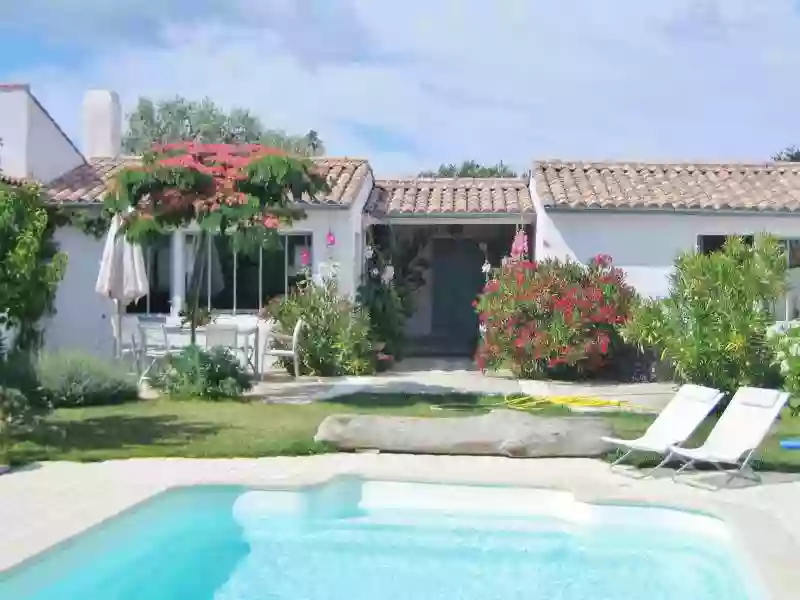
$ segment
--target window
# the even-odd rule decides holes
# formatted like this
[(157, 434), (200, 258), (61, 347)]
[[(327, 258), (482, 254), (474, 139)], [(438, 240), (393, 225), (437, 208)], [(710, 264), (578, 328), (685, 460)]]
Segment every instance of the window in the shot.
[[(736, 236), (720, 235), (700, 235), (697, 239), (697, 247), (699, 252), (703, 254), (709, 254), (722, 250), (726, 241), (730, 238)], [(744, 235), (740, 238), (748, 245), (752, 245), (754, 241), (754, 235)]]
[[(212, 310), (238, 312), (257, 312), (273, 298), (283, 295), (305, 277), (306, 269), (311, 267), (312, 236), (308, 234), (281, 235), (280, 243), (276, 247), (259, 249), (252, 252), (236, 252), (230, 236), (212, 236), (208, 238), (208, 250), (200, 284), (200, 305)], [(197, 254), (196, 244), (200, 237), (189, 233), (186, 237), (186, 293), (188, 298), (192, 292), (192, 275), (195, 269), (194, 258)]]
[(800, 267), (800, 239), (788, 239), (784, 241), (787, 251), (788, 267), (791, 269)]
[(149, 284), (149, 294), (135, 303), (128, 306), (126, 312), (134, 314), (164, 314), (170, 312), (172, 256), (171, 235), (163, 235), (154, 244), (147, 246), (144, 250), (145, 266)]

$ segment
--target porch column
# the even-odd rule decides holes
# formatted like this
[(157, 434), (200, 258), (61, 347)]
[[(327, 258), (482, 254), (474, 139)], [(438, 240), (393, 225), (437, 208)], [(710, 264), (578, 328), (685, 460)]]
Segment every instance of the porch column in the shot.
[(186, 271), (185, 260), (185, 238), (183, 230), (177, 230), (172, 233), (171, 244), (171, 304), (170, 315), (177, 318), (183, 307), (185, 296), (185, 275)]

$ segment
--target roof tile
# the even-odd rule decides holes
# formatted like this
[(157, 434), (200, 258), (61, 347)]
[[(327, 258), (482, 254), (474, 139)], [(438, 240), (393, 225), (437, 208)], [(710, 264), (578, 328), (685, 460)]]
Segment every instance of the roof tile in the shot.
[(793, 212), (800, 211), (800, 163), (730, 164), (607, 162), (567, 162), (556, 160), (535, 162), (532, 174), (538, 196), (545, 206), (569, 209), (597, 209), (736, 210)]
[[(93, 159), (87, 165), (82, 165), (53, 181), (45, 188), (51, 201), (58, 203), (98, 203), (102, 201), (114, 177), (124, 168), (141, 164), (140, 157), (123, 156), (111, 159), (107, 158)], [(363, 159), (335, 158), (318, 158), (313, 160), (321, 175), (327, 178), (331, 191), (324, 198), (304, 199), (308, 204), (333, 205), (349, 205), (354, 201), (364, 183), (372, 172), (369, 163)]]
[(523, 179), (515, 178), (419, 178), (413, 179), (376, 181), (365, 211), (376, 216), (384, 215), (395, 216), (455, 214), (516, 214), (531, 211), (533, 207), (527, 182)]

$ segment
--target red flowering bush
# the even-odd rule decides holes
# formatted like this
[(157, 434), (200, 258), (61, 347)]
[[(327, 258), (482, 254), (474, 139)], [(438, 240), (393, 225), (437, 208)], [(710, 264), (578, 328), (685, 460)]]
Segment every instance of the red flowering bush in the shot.
[(575, 262), (550, 259), (537, 263), (526, 260), (507, 260), (486, 285), (476, 305), (483, 335), (477, 351), (476, 361), (481, 369), (511, 368), (517, 377), (538, 378), (543, 376), (570, 377), (595, 375), (610, 363), (614, 346), (619, 342), (618, 328), (627, 321), (635, 294), (633, 288), (627, 285), (621, 269), (613, 267), (611, 257), (599, 254), (586, 265)]

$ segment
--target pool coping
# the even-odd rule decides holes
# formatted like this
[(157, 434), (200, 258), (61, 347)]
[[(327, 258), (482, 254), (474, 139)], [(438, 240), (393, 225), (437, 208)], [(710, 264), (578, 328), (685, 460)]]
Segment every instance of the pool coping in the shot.
[(248, 459), (138, 459), (87, 464), (69, 463), (46, 463), (35, 469), (18, 471), (0, 477), (0, 525), (4, 533), (4, 543), (0, 548), (0, 571), (6, 571), (160, 493), (175, 488), (202, 485), (237, 485), (270, 490), (292, 490), (322, 485), (340, 476), (352, 476), (372, 480), (471, 485), (498, 485), (568, 491), (577, 501), (592, 504), (621, 504), (652, 505), (697, 513), (721, 519), (728, 525), (739, 553), (759, 586), (764, 588), (769, 600), (790, 600), (800, 588), (800, 569), (795, 568), (800, 556), (800, 515), (794, 515), (800, 493), (800, 476), (767, 475), (765, 483), (757, 487), (711, 491), (673, 483), (668, 477), (638, 480), (610, 472), (606, 464), (588, 459), (543, 459), (527, 460), (500, 458), (370, 454), (336, 454), (311, 457)]

